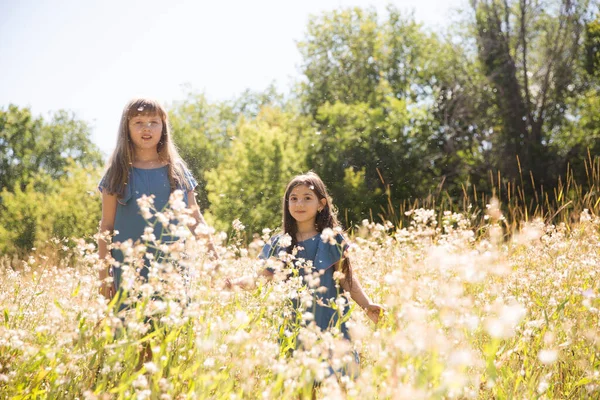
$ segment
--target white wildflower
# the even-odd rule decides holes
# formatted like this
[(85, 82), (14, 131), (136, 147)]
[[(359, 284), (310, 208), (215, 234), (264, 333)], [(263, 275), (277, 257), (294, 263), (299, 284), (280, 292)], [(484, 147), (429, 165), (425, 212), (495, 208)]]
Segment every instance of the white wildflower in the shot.
[(208, 368), (213, 368), (215, 364), (215, 362), (214, 358), (210, 357), (204, 361), (203, 365)]
[(144, 233), (141, 237), (141, 239), (147, 242), (153, 242), (157, 239), (156, 238), (154, 234), (154, 230), (153, 227), (148, 226), (144, 228)]
[(281, 247), (288, 247), (291, 245), (292, 241), (292, 239), (290, 235), (286, 233), (280, 237), (278, 244)]
[(557, 350), (549, 349), (542, 349), (538, 354), (538, 358), (541, 363), (544, 364), (548, 365), (553, 363), (557, 360), (558, 356), (558, 352)]
[(152, 362), (143, 363), (146, 370), (147, 371), (151, 374), (157, 373), (159, 369), (158, 368), (156, 364)]
[(244, 230), (245, 228), (245, 227), (239, 219), (235, 219), (232, 223), (232, 226), (234, 230), (240, 232)]
[(177, 211), (181, 211), (185, 209), (186, 208), (186, 204), (184, 200), (184, 195), (183, 191), (178, 189), (171, 193), (170, 197), (169, 198), (169, 204), (172, 210)]
[(324, 243), (335, 244), (337, 243), (335, 238), (335, 234), (332, 228), (324, 228), (321, 234), (321, 239)]

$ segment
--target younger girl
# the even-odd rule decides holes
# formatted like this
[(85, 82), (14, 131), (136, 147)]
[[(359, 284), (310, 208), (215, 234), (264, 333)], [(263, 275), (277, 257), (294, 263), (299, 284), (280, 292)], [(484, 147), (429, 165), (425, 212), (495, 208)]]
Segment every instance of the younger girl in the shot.
[[(130, 101), (125, 107), (122, 114), (116, 147), (109, 161), (107, 170), (99, 185), (102, 196), (102, 217), (100, 225), (100, 233), (114, 233), (113, 243), (124, 242), (131, 239), (134, 243), (140, 239), (149, 223), (154, 225), (154, 236), (165, 244), (174, 239), (168, 232), (163, 232), (163, 225), (154, 221), (152, 217), (148, 222), (143, 216), (137, 200), (143, 196), (154, 196), (154, 208), (161, 211), (168, 203), (171, 193), (177, 189), (183, 191), (185, 204), (193, 210), (193, 215), (198, 223), (205, 223), (193, 194), (197, 183), (182, 161), (172, 140), (166, 111), (157, 101), (141, 98), (137, 98)], [(105, 282), (111, 268), (107, 260), (107, 242), (101, 237), (98, 241), (99, 257), (105, 264), (98, 276), (101, 281), (101, 293), (110, 300), (121, 285), (122, 272), (120, 266), (124, 261), (124, 256), (121, 250), (113, 249), (110, 254), (118, 262), (112, 270), (114, 274), (114, 283)], [(138, 273), (147, 279), (149, 262), (146, 258), (144, 267)], [(157, 259), (158, 251), (148, 248), (148, 253), (152, 253)]]
[[(319, 289), (313, 291), (313, 306), (311, 310), (316, 325), (323, 330), (338, 325), (339, 314), (330, 304), (330, 300), (338, 298), (338, 282), (344, 292), (349, 292), (352, 299), (364, 310), (372, 321), (377, 323), (384, 307), (372, 302), (364, 292), (357, 278), (352, 272), (350, 261), (346, 255), (347, 244), (341, 234), (334, 234), (332, 229), (340, 227), (330, 197), (323, 182), (317, 174), (311, 172), (294, 177), (287, 186), (283, 201), (283, 234), (274, 237), (262, 249), (260, 258), (280, 257), (282, 252), (292, 255), (295, 260), (303, 260), (308, 268), (300, 266), (299, 273), (309, 281), (314, 272), (319, 275)], [(274, 277), (274, 271), (268, 268), (261, 273), (268, 278)], [(349, 336), (345, 323), (341, 323), (341, 331), (348, 340)], [(243, 278), (231, 283), (244, 287), (247, 280)], [(285, 233), (291, 238), (291, 243), (284, 243)], [(335, 272), (342, 272), (338, 276)], [(227, 285), (232, 285), (228, 280)]]

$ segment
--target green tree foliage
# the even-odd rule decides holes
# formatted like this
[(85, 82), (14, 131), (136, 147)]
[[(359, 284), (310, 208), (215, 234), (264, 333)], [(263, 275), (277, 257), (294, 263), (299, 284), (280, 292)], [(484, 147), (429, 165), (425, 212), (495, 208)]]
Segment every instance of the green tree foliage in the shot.
[(95, 190), (98, 181), (101, 158), (99, 151), (90, 141), (88, 125), (62, 110), (54, 114), (49, 122), (33, 116), (28, 108), (21, 109), (12, 105), (6, 110), (0, 110), (0, 252), (4, 254), (25, 253), (35, 246), (40, 247), (51, 237), (79, 237), (95, 233), (100, 217), (100, 202)]
[(101, 215), (101, 203), (96, 187), (100, 177), (100, 169), (93, 167), (81, 167), (69, 161), (61, 176), (56, 181), (51, 175), (41, 172), (35, 175), (23, 188), (19, 181), (12, 193), (5, 188), (0, 193), (3, 201), (0, 216), (0, 254), (24, 254), (34, 247), (43, 248), (49, 239), (54, 238), (88, 237), (96, 232)]
[(586, 25), (585, 32), (585, 67), (588, 74), (596, 77), (600, 76), (600, 14), (596, 19), (591, 21)]
[[(323, 136), (314, 142), (314, 150), (309, 153), (309, 161), (328, 183), (338, 201), (341, 213), (348, 209), (348, 224), (387, 209), (389, 197), (394, 200), (426, 196), (439, 181), (452, 180), (454, 187), (460, 188), (460, 181), (468, 181), (481, 160), (483, 138), (489, 129), (480, 116), (484, 115), (489, 102), (485, 95), (473, 95), (480, 92), (481, 80), (473, 77), (474, 63), (459, 46), (442, 41), (435, 35), (427, 32), (410, 17), (405, 17), (391, 5), (383, 19), (373, 10), (348, 9), (326, 13), (311, 20), (308, 26), (307, 38), (298, 45), (304, 58), (302, 67), (306, 80), (300, 87), (304, 109), (314, 118)], [(364, 176), (367, 193), (356, 205), (346, 192), (357, 189), (348, 183), (355, 180), (351, 176)]]
[(181, 156), (186, 162), (192, 173), (198, 181), (197, 193), (199, 206), (203, 209), (208, 208), (208, 194), (206, 188), (206, 182), (205, 173), (214, 169), (223, 158), (223, 154), (227, 151), (230, 145), (231, 131), (237, 119), (232, 107), (225, 103), (210, 103), (204, 94), (194, 94), (190, 93), (185, 100), (176, 103), (170, 107), (169, 114), (173, 135)]
[(90, 141), (89, 127), (85, 122), (75, 119), (73, 115), (65, 111), (60, 111), (54, 114), (49, 122), (45, 122), (42, 118), (32, 116), (30, 109), (11, 105), (5, 110), (0, 108), (0, 189), (13, 190), (17, 181), (23, 190), (28, 184), (39, 173), (47, 174), (51, 179), (58, 179), (63, 176), (69, 163), (73, 162), (81, 166), (88, 165), (101, 166), (101, 156), (96, 146)]
[(493, 164), (509, 179), (516, 179), (520, 175), (519, 166), (515, 161), (518, 155), (521, 169), (525, 175), (533, 174), (538, 182), (551, 185), (564, 169), (564, 163), (560, 161), (560, 153), (564, 151), (553, 144), (566, 121), (567, 106), (574, 97), (586, 89), (586, 84), (579, 61), (582, 53), (582, 37), (591, 3), (586, 0), (571, 1), (563, 0), (532, 1), (526, 0), (504, 1), (496, 0), (482, 0), (472, 2), (475, 10), (475, 24), (479, 58), (483, 67), (483, 72), (493, 88), (499, 128), (492, 137), (494, 156)]
[[(469, 186), (471, 182), (481, 189), (486, 189), (488, 170), (494, 167), (489, 161), (492, 149), (490, 145), (493, 132), (498, 129), (495, 120), (496, 111), (493, 99), (493, 89), (489, 84), (473, 51), (463, 44), (450, 41), (440, 41), (436, 47), (436, 55), (430, 58), (428, 66), (430, 76), (425, 91), (430, 93), (431, 102), (423, 112), (422, 121), (416, 129), (429, 139), (428, 151), (432, 160), (433, 174), (439, 178), (445, 190), (454, 197), (462, 195), (463, 186)], [(457, 31), (453, 36), (460, 37), (465, 32)]]
[[(326, 181), (346, 227), (381, 213), (389, 217), (389, 206), (408, 199), (423, 198), (442, 187), (451, 197), (459, 197), (472, 184), (489, 195), (498, 172), (505, 180), (519, 183), (531, 192), (529, 173), (549, 193), (569, 163), (579, 183), (589, 174), (585, 164), (600, 151), (599, 19), (594, 13), (595, 0), (472, 0), (464, 22), (440, 34), (431, 33), (392, 5), (379, 15), (374, 9), (339, 9), (310, 18), (305, 37), (298, 45), (302, 57), (300, 82), (288, 97), (278, 93), (273, 84), (264, 91), (246, 91), (233, 100), (212, 102), (202, 94), (189, 92), (184, 100), (171, 104), (170, 115), (176, 143), (199, 183), (199, 203), (216, 228), (228, 230), (233, 219), (239, 218), (251, 233), (280, 225), (281, 201), (285, 184), (293, 175), (313, 169)], [(69, 236), (93, 232), (99, 218), (98, 198), (84, 194), (95, 187), (94, 167), (100, 165), (100, 156), (89, 140), (87, 125), (65, 112), (56, 113), (48, 122), (32, 116), (30, 110), (11, 106), (0, 113), (0, 249), (18, 248), (24, 251), (54, 235)], [(533, 197), (521, 190), (523, 199)]]
[(316, 115), (320, 106), (327, 103), (333, 104), (339, 101), (346, 104), (365, 103), (376, 107), (388, 93), (399, 99), (415, 97), (419, 94), (418, 85), (427, 79), (427, 52), (436, 50), (427, 46), (432, 39), (412, 18), (404, 18), (396, 8), (389, 6), (388, 11), (388, 18), (379, 23), (377, 11), (357, 8), (337, 10), (314, 17), (309, 21), (305, 40), (300, 42), (298, 46), (303, 58), (302, 72), (306, 80), (301, 86), (303, 105), (312, 115)]
[(210, 206), (207, 189), (206, 173), (215, 169), (229, 151), (236, 134), (236, 123), (241, 116), (248, 118), (255, 118), (263, 106), (274, 105), (283, 106), (283, 96), (276, 91), (275, 87), (271, 85), (264, 91), (253, 91), (247, 90), (233, 100), (229, 101), (210, 102), (204, 94), (189, 91), (183, 101), (176, 102), (169, 107), (169, 117), (175, 142), (179, 148), (180, 154), (199, 183), (197, 190), (199, 206), (204, 210)]
[[(427, 155), (428, 140), (412, 127), (411, 116), (419, 115), (414, 111), (409, 113), (406, 102), (389, 96), (379, 107), (375, 108), (363, 103), (349, 105), (341, 103), (323, 105), (319, 110), (317, 121), (320, 128), (317, 135), (310, 136), (310, 150), (307, 155), (309, 164), (326, 182), (347, 225), (358, 222), (372, 214), (376, 215), (387, 208), (388, 194), (395, 199), (407, 198), (418, 192), (425, 192), (432, 180), (430, 164), (431, 158)], [(358, 186), (357, 177), (363, 178), (363, 183)]]
[(583, 63), (589, 83), (587, 90), (583, 90), (571, 99), (569, 110), (563, 129), (556, 136), (556, 146), (566, 152), (565, 158), (572, 170), (576, 180), (585, 184), (588, 190), (593, 190), (593, 179), (590, 179), (592, 174), (589, 167), (591, 158), (600, 154), (600, 20), (598, 16), (586, 25), (583, 58)]
[(216, 227), (227, 231), (231, 225), (232, 220), (238, 218), (246, 225), (248, 233), (259, 232), (264, 228), (273, 228), (281, 225), (281, 203), (286, 182), (295, 174), (305, 172), (308, 168), (306, 164), (306, 149), (300, 145), (306, 132), (310, 129), (309, 121), (305, 118), (285, 112), (278, 108), (263, 107), (255, 119), (240, 119), (235, 128), (231, 149), (215, 169), (206, 173), (209, 200), (211, 204), (210, 213)]

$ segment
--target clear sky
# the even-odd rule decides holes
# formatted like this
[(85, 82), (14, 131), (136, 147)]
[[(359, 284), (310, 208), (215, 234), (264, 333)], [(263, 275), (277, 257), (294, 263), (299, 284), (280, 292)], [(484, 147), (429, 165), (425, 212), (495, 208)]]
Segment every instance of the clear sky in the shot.
[(344, 7), (374, 7), (382, 13), (390, 2), (405, 12), (414, 12), (415, 18), (433, 30), (440, 30), (447, 26), (455, 8), (468, 6), (467, 0), (263, 0), (144, 0), (46, 0), (0, 0), (0, 107), (5, 109), (10, 104), (29, 106), (36, 115), (48, 117), (50, 112), (65, 108), (75, 112), (77, 117), (86, 120), (92, 128), (92, 139), (106, 155), (113, 151), (121, 109), (131, 97), (141, 95), (156, 98), (165, 103), (183, 99), (186, 92), (182, 85), (187, 85), (197, 92), (203, 92), (212, 100), (231, 99), (246, 89), (262, 90), (274, 81), (283, 92), (288, 91), (293, 81), (299, 76), (298, 67), (301, 60), (295, 43), (303, 38), (309, 15)]

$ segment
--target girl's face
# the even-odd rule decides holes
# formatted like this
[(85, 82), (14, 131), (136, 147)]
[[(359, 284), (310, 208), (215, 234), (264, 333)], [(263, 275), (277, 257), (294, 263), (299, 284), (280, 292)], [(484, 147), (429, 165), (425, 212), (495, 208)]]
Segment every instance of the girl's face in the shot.
[(162, 120), (158, 114), (152, 115), (141, 114), (133, 117), (128, 121), (130, 136), (130, 138), (137, 150), (151, 149), (157, 147), (161, 139), (163, 124)]
[(309, 187), (305, 185), (299, 185), (292, 189), (288, 199), (288, 208), (291, 215), (296, 221), (298, 223), (308, 223), (306, 222), (315, 223), (317, 212), (326, 205), (326, 199), (324, 198), (319, 200), (315, 192)]

